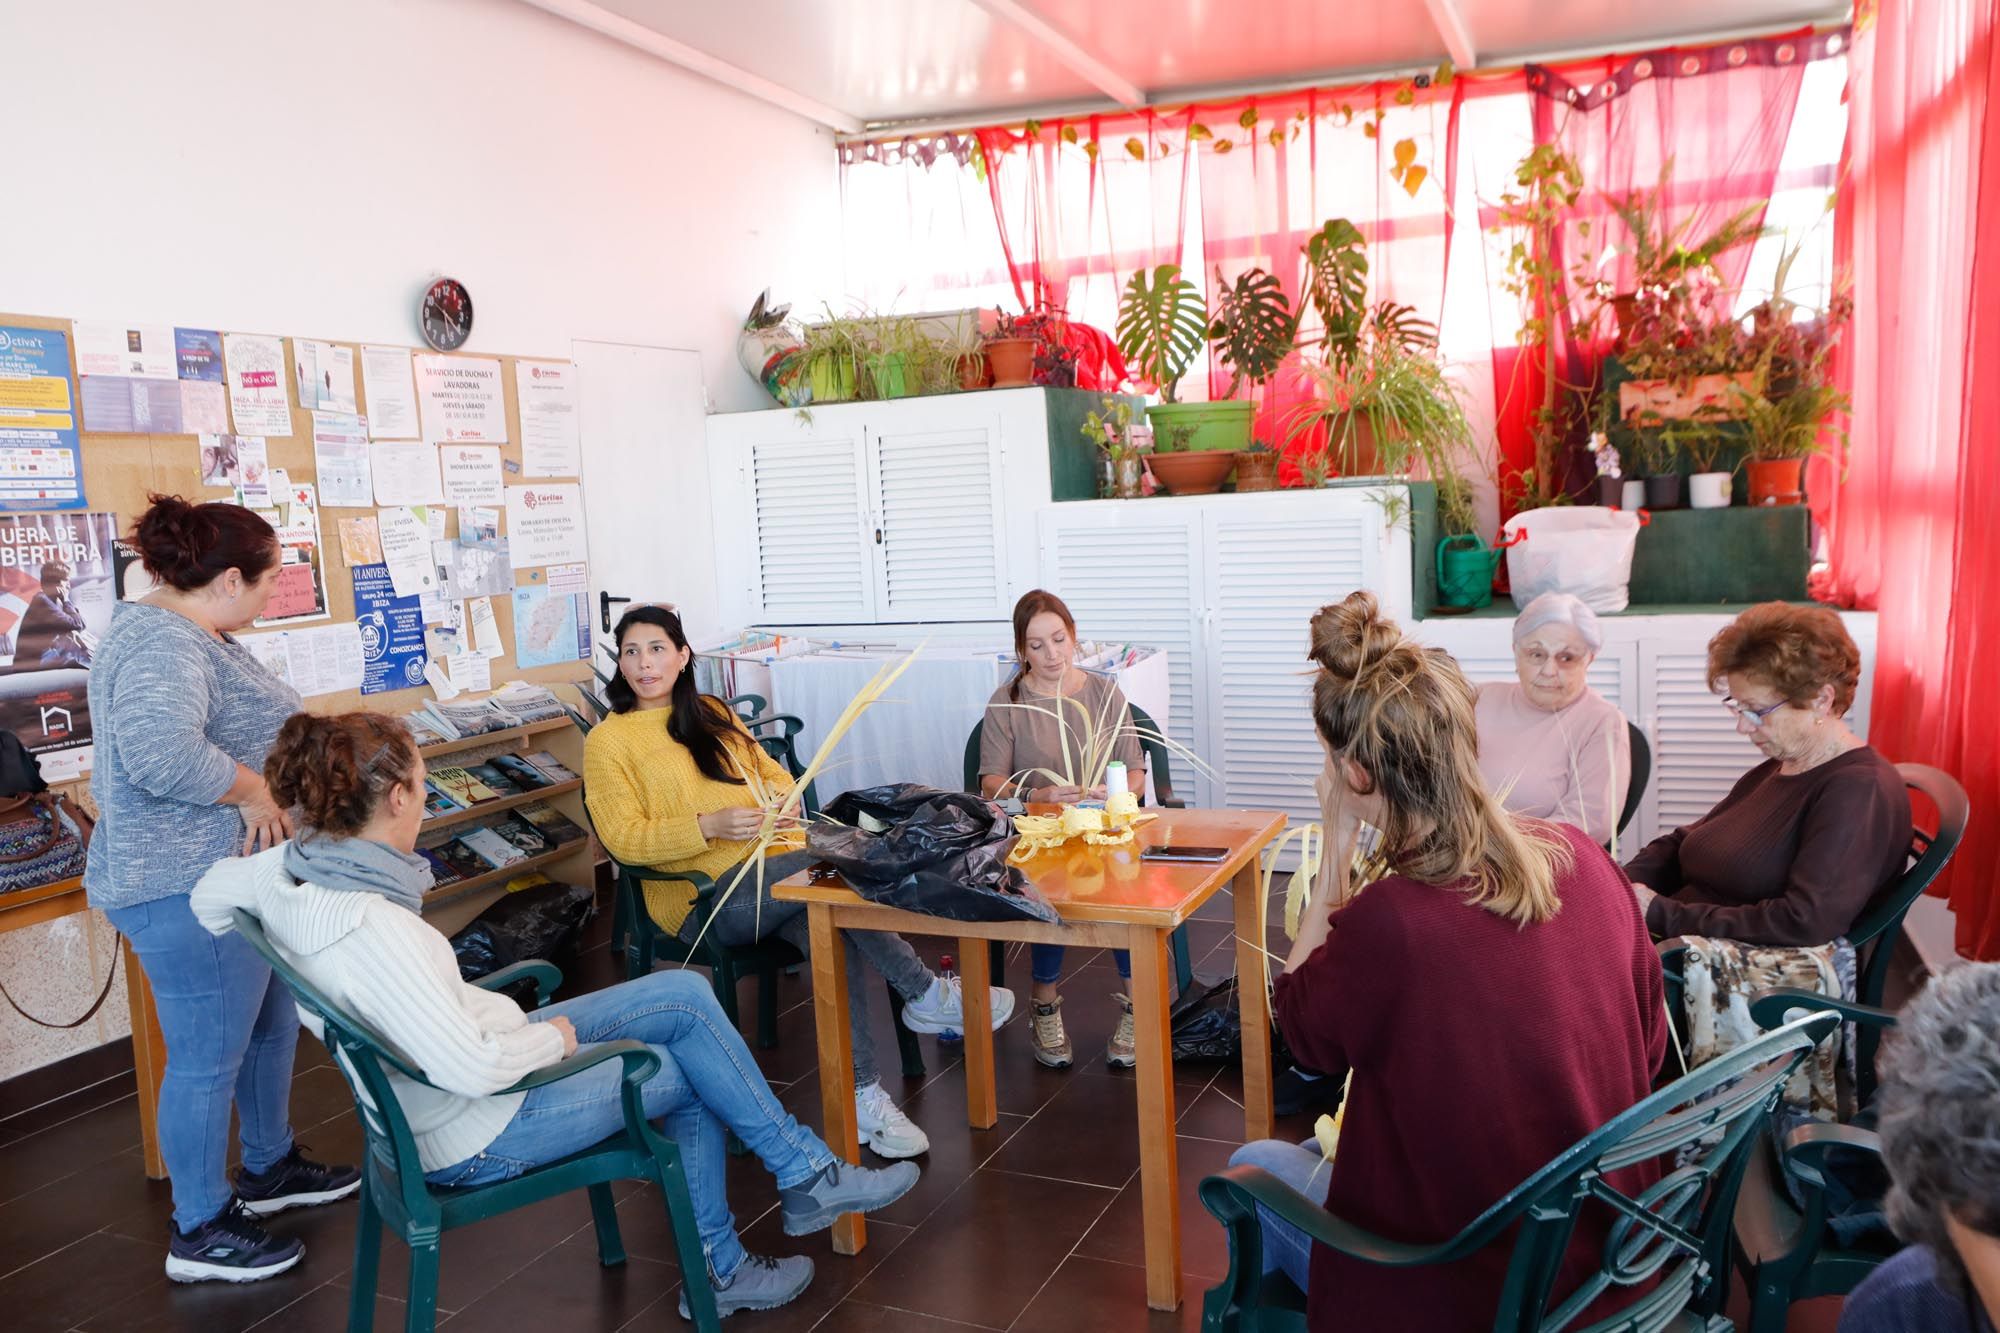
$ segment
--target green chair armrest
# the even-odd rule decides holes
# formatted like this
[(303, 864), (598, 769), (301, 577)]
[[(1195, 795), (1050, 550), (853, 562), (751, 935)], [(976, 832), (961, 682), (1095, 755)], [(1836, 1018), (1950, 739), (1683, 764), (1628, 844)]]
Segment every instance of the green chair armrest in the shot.
[(1199, 1189), (1203, 1204), (1226, 1226), (1258, 1203), (1317, 1241), (1348, 1255), (1386, 1266), (1415, 1266), (1441, 1262), (1451, 1245), (1416, 1245), (1384, 1239), (1327, 1211), (1260, 1167), (1234, 1166), (1204, 1178)]
[(1846, 1000), (1801, 988), (1785, 987), (1758, 991), (1749, 999), (1749, 1009), (1752, 1019), (1765, 1031), (1782, 1026), (1798, 1010), (1829, 1012), (1841, 1015), (1843, 1020), (1873, 1027), (1894, 1027), (1897, 1021), (1896, 1015), (1891, 1011)]
[(1879, 1136), (1873, 1131), (1849, 1125), (1816, 1122), (1795, 1127), (1784, 1139), (1784, 1161), (1786, 1170), (1812, 1187), (1825, 1189), (1824, 1166), (1829, 1150), (1839, 1148), (1880, 1155), (1881, 1150)]
[(1160, 802), (1161, 808), (1182, 809), (1188, 808), (1185, 800), (1178, 797), (1173, 797)]
[(537, 1007), (546, 1004), (553, 993), (561, 984), (562, 974), (556, 966), (544, 960), (532, 959), (510, 964), (474, 981), (474, 985), (487, 990), (500, 990), (522, 979), (531, 979), (535, 985)]
[(552, 1065), (546, 1066), (526, 1076), (497, 1095), (522, 1092), (569, 1077), (610, 1059), (619, 1058), (625, 1061), (623, 1079), (629, 1085), (642, 1084), (659, 1070), (660, 1064), (658, 1055), (642, 1042), (628, 1039), (591, 1045)]

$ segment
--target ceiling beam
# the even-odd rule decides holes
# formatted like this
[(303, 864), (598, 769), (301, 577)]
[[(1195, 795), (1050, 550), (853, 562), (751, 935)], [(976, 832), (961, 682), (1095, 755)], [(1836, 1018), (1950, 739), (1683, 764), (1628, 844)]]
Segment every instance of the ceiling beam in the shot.
[(1431, 19), (1457, 69), (1469, 71), (1477, 67), (1476, 49), (1469, 30), (1454, 0), (1426, 0), (1426, 5)]
[(1027, 33), (1069, 70), (1088, 81), (1124, 108), (1134, 110), (1146, 106), (1147, 98), (1143, 90), (1058, 28), (1022, 0), (971, 0), (976, 5), (1002, 21), (1014, 25)]
[(588, 0), (522, 0), (525, 3), (757, 99), (848, 135), (860, 132), (865, 126), (860, 118), (807, 97), (791, 89), (682, 43)]

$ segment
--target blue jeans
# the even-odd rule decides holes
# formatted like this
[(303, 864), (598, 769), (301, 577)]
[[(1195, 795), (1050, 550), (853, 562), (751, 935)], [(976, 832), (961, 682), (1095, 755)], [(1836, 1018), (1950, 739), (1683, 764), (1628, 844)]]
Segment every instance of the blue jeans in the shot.
[[(726, 1132), (732, 1130), (758, 1155), (783, 1189), (807, 1181), (835, 1159), (823, 1141), (782, 1108), (702, 974), (676, 969), (657, 972), (535, 1012), (534, 1021), (562, 1015), (573, 1023), (580, 1046), (627, 1038), (647, 1043), (660, 1058), (660, 1068), (643, 1087), (644, 1110), (678, 1146), (697, 1224), (712, 1275), (719, 1281), (729, 1280), (745, 1257), (726, 1199)], [(468, 1186), (515, 1178), (534, 1167), (584, 1149), (622, 1131), (623, 1060), (605, 1062), (570, 1077), (532, 1089), (497, 1138), (472, 1158), (426, 1174), (437, 1185)]]
[[(1228, 1164), (1261, 1167), (1319, 1205), (1324, 1205), (1330, 1187), (1331, 1163), (1324, 1158), (1314, 1139), (1298, 1145), (1279, 1140), (1260, 1140), (1246, 1144), (1232, 1155)], [(1263, 1273), (1282, 1272), (1303, 1292), (1307, 1290), (1312, 1242), (1307, 1235), (1259, 1204), (1258, 1210), (1261, 1226)]]
[(151, 987), (168, 1053), (157, 1109), (158, 1145), (172, 1184), (175, 1225), (185, 1233), (217, 1216), (230, 1201), (232, 1190), (226, 1168), (232, 1102), (240, 1120), (241, 1161), (247, 1171), (263, 1171), (285, 1158), (293, 1146), (287, 1107), (299, 1026), (292, 996), (250, 945), (237, 935), (213, 936), (194, 917), (184, 894), (105, 912), (108, 919), (132, 944)]
[[(1030, 948), (1031, 974), (1034, 983), (1049, 985), (1059, 981), (1062, 975), (1066, 946), (1057, 944), (1032, 944)], [(1129, 980), (1132, 974), (1129, 950), (1115, 949), (1112, 954), (1119, 977)]]

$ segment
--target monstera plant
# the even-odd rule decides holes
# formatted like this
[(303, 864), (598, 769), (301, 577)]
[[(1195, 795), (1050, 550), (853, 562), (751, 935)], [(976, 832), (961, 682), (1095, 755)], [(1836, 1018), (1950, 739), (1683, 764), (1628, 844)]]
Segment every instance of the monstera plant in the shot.
[(1215, 269), (1216, 315), (1207, 333), (1220, 360), (1232, 373), (1226, 397), (1234, 399), (1244, 384), (1263, 385), (1273, 378), (1295, 345), (1296, 321), (1279, 279), (1262, 268), (1253, 268), (1238, 276), (1233, 283), (1226, 282), (1219, 266)]

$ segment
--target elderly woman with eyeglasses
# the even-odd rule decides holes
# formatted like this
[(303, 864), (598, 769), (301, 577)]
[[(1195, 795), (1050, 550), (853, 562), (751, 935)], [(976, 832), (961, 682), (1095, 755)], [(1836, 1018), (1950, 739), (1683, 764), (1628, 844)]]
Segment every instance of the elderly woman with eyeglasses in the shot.
[(1773, 602), (1750, 608), (1714, 637), (1708, 649), (1708, 678), (1737, 720), (1737, 730), (1766, 754), (1704, 818), (1654, 840), (1626, 865), (1651, 931), (1658, 936), (1697, 935), (1771, 946), (1820, 946), (1844, 936), (1868, 905), (1903, 869), (1912, 829), (1909, 798), (1898, 770), (1849, 729), (1844, 718), (1853, 701), (1860, 674), (1860, 652), (1833, 610)]
[(1630, 744), (1625, 717), (1588, 685), (1586, 672), (1603, 644), (1597, 616), (1582, 600), (1569, 594), (1547, 593), (1533, 599), (1516, 618), (1512, 633), (1518, 682), (1491, 682), (1480, 686), (1476, 706), (1480, 766), (1489, 788), (1511, 814), (1577, 826), (1599, 845), (1610, 845), (1625, 801), (1631, 773)]

